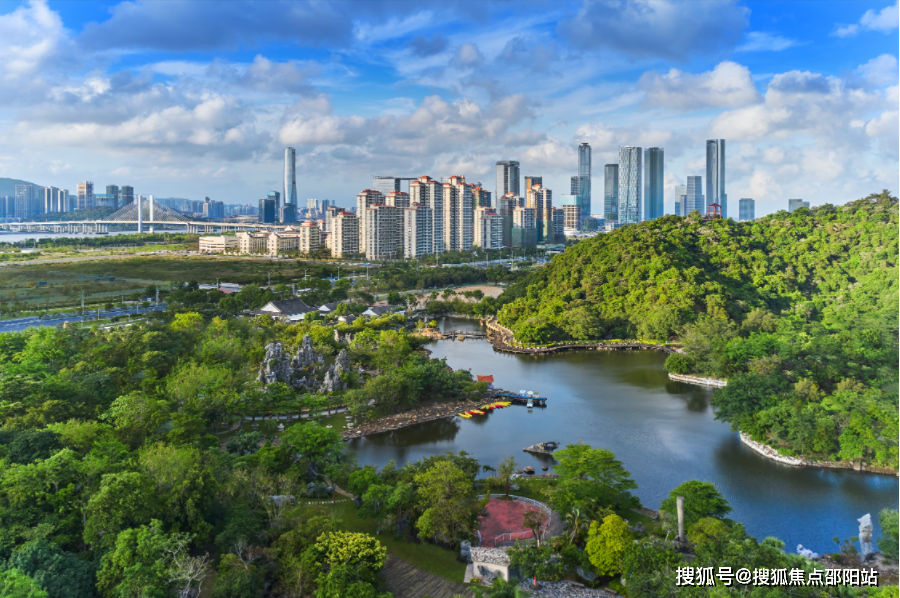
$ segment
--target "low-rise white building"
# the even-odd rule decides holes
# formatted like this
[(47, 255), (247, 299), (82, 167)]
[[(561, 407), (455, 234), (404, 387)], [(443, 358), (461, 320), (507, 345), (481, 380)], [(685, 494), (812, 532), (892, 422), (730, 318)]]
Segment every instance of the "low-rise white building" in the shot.
[(230, 251), (239, 251), (240, 247), (240, 243), (237, 236), (207, 236), (199, 238), (199, 253), (224, 253)]

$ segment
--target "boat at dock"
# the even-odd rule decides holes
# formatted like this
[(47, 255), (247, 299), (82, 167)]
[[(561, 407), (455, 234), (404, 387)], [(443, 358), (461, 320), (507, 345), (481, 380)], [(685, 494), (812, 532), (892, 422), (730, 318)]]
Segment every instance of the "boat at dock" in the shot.
[(528, 405), (530, 401), (532, 406), (543, 407), (547, 407), (547, 398), (539, 396), (537, 394), (526, 391), (521, 391), (518, 393), (502, 390), (498, 390), (494, 395), (496, 397), (514, 404), (523, 405)]

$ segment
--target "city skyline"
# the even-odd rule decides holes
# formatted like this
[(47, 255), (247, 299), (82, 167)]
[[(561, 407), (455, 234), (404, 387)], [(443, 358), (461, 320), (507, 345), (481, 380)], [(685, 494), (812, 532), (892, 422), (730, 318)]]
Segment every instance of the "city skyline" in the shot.
[[(489, 184), (497, 161), (514, 160), (559, 193), (571, 187), (580, 143), (589, 143), (597, 165), (615, 163), (619, 146), (665, 147), (665, 213), (673, 213), (675, 188), (691, 176), (705, 176), (705, 139), (728, 139), (728, 196), (755, 198), (757, 216), (780, 209), (790, 197), (806, 197), (814, 205), (845, 202), (884, 188), (897, 190), (897, 3), (858, 2), (757, 4), (753, 2), (588, 4), (577, 3), (494, 5), (343, 3), (268, 3), (249, 24), (234, 16), (248, 11), (238, 1), (219, 8), (203, 3), (32, 3), (6, 4), (0, 17), (0, 39), (10, 40), (0, 51), (0, 144), (0, 175), (73, 191), (78, 181), (94, 181), (99, 188), (123, 182), (159, 197), (215, 198), (229, 204), (253, 204), (265, 189), (280, 189), (287, 201), (282, 164), (286, 146), (296, 148), (298, 202), (324, 196), (348, 207), (373, 174), (392, 173), (402, 177), (463, 175)], [(540, 72), (543, 85), (526, 93), (517, 90), (524, 72)], [(605, 184), (594, 168), (592, 189)], [(464, 24), (449, 34), (447, 24)], [(599, 213), (596, 196), (590, 211)]]

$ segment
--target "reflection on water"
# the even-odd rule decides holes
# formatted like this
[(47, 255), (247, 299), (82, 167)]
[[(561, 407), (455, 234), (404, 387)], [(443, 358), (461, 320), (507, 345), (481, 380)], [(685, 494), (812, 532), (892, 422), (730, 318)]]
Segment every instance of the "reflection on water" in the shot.
[[(638, 482), (637, 494), (644, 504), (655, 509), (672, 488), (689, 479), (713, 481), (735, 509), (731, 517), (744, 523), (750, 533), (760, 538), (772, 535), (785, 540), (788, 549), (800, 543), (820, 553), (833, 548), (832, 536), (849, 537), (858, 534), (857, 518), (868, 512), (875, 516), (884, 507), (898, 507), (898, 480), (896, 476), (864, 474), (852, 471), (793, 467), (773, 462), (745, 448), (726, 422), (715, 421), (710, 401), (712, 389), (670, 381), (662, 367), (665, 355), (651, 351), (625, 352), (583, 351), (538, 357), (498, 354), (484, 341), (438, 341), (429, 346), (436, 358), (446, 357), (448, 366), (494, 377), (496, 387), (512, 390), (529, 389), (549, 398), (544, 410), (515, 406), (469, 420), (456, 417), (348, 442), (362, 464), (382, 465), (393, 458), (400, 464), (436, 453), (465, 450), (482, 463), (496, 467), (506, 455), (514, 455), (520, 467), (549, 465), (552, 472), (553, 457), (524, 453), (522, 448), (539, 442), (586, 443), (613, 451)], [(442, 320), (442, 327), (457, 330), (478, 329), (477, 321)]]

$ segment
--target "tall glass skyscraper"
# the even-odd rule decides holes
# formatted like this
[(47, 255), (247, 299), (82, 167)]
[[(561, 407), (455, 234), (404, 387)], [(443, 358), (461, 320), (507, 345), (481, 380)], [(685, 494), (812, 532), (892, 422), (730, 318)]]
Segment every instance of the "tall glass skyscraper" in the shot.
[(604, 170), (605, 179), (604, 192), (604, 218), (607, 223), (618, 221), (619, 187), (619, 164), (606, 164)]
[(578, 169), (579, 187), (577, 195), (582, 196), (582, 218), (588, 218), (592, 216), (591, 193), (591, 146), (587, 143), (580, 143), (578, 150)]
[(517, 196), (523, 195), (520, 191), (519, 179), (520, 173), (520, 165), (518, 161), (498, 161), (496, 164), (496, 186), (495, 197), (501, 198), (508, 193), (512, 193)]
[(704, 214), (706, 213), (706, 205), (704, 201), (704, 196), (702, 192), (702, 176), (687, 176), (687, 190), (685, 198), (685, 202), (682, 208), (685, 216), (689, 215), (696, 210)]
[(723, 219), (728, 218), (727, 211), (727, 196), (725, 192), (725, 139), (706, 140), (706, 206), (716, 203), (721, 206), (721, 214)]
[(285, 204), (292, 204), (297, 205), (296, 159), (295, 149), (289, 146), (285, 151), (284, 176), (284, 183), (283, 196)]
[(619, 225), (637, 224), (641, 221), (642, 158), (642, 148), (631, 146), (619, 147)]
[(755, 201), (751, 198), (741, 198), (739, 201), (739, 220), (742, 221), (755, 220)]
[(644, 156), (644, 209), (643, 220), (650, 220), (664, 216), (664, 152), (663, 148), (654, 147), (645, 149)]

